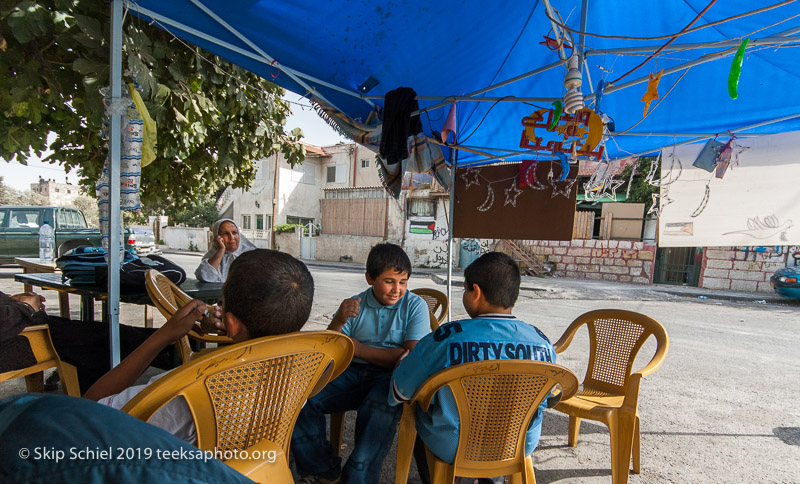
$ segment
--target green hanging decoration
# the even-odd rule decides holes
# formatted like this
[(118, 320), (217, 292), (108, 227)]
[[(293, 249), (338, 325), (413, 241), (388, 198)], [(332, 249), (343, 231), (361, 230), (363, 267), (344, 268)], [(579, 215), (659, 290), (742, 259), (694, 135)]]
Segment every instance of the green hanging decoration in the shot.
[(731, 99), (738, 99), (738, 87), (742, 64), (745, 51), (749, 42), (749, 38), (745, 38), (740, 45), (733, 59), (728, 80), (728, 92)]
[(552, 103), (554, 106), (554, 112), (552, 120), (548, 128), (549, 131), (553, 131), (558, 123), (560, 119), (562, 112), (563, 107), (561, 101), (555, 101)]

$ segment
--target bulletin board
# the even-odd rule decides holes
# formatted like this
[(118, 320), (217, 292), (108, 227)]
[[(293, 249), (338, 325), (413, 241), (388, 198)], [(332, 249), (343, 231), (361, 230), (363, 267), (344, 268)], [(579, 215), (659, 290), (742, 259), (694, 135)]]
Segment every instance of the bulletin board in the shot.
[(456, 170), (454, 191), (453, 236), (461, 238), (482, 238), (536, 240), (571, 240), (578, 187), (577, 182), (578, 166), (571, 165), (567, 177), (563, 176), (560, 164), (555, 161), (527, 161), (479, 168), (465, 168)]

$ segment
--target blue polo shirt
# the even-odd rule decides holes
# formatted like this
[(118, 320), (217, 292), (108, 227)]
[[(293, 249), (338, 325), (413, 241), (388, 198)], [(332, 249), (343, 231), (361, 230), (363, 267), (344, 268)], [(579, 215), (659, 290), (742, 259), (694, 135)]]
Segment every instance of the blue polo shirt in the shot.
[[(486, 314), (474, 319), (456, 321), (444, 325), (418, 342), (414, 349), (404, 358), (394, 372), (388, 403), (394, 405), (410, 400), (423, 383), (436, 372), (454, 365), (476, 361), (500, 359), (516, 359), (555, 362), (556, 355), (548, 338), (535, 327), (520, 321), (513, 316), (501, 314)], [(417, 432), (430, 450), (439, 458), (449, 463), (454, 462), (459, 435), (459, 420), (455, 400), (449, 388), (443, 388), (435, 395), (427, 413), (417, 409), (416, 422)], [(541, 432), (542, 413), (547, 401), (543, 401), (533, 419), (525, 440), (525, 455), (529, 455), (536, 448)]]
[[(410, 291), (406, 291), (403, 297), (396, 304), (389, 306), (384, 306), (375, 298), (371, 287), (362, 293), (353, 297), (361, 297), (359, 312), (357, 316), (349, 318), (342, 328), (342, 333), (368, 346), (380, 348), (394, 348), (401, 347), (405, 341), (420, 340), (430, 332), (430, 319), (427, 305), (423, 299)], [(367, 363), (364, 359), (352, 358), (355, 362)]]

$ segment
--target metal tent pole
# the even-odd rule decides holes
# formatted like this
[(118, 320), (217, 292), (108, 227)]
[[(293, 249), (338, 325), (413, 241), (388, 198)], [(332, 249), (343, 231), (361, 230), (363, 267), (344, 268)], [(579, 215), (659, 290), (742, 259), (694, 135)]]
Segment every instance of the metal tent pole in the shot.
[[(110, 186), (108, 268), (108, 282), (107, 317), (110, 331), (111, 365), (116, 366), (120, 361), (119, 320), (119, 305), (120, 253), (119, 249), (121, 241), (120, 182), (121, 124), (121, 115), (113, 108), (110, 118), (109, 152)], [(118, 101), (121, 97), (122, 69), (122, 36), (123, 0), (113, 0), (111, 6), (110, 82), (111, 90), (111, 105), (116, 106)]]
[(453, 244), (454, 196), (457, 162), (456, 150), (451, 149), (450, 155), (451, 163), (451, 181), (449, 193), (448, 233), (448, 267), (447, 284), (448, 314), (452, 320), (452, 285), (453, 263)]

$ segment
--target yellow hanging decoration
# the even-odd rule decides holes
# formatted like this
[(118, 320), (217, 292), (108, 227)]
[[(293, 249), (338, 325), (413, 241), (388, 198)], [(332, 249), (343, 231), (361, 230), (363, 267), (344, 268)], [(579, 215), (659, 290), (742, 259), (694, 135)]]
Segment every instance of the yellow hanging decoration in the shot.
[(641, 101), (645, 102), (644, 114), (643, 117), (647, 115), (651, 101), (659, 98), (659, 95), (657, 91), (657, 88), (664, 70), (663, 67), (660, 72), (656, 76), (652, 73), (649, 74), (648, 86), (646, 92), (642, 98)]
[(144, 167), (151, 163), (156, 157), (155, 148), (157, 141), (157, 126), (155, 121), (151, 118), (147, 109), (139, 93), (135, 88), (132, 82), (128, 85), (131, 98), (142, 119), (143, 123), (142, 150), (141, 167)]

